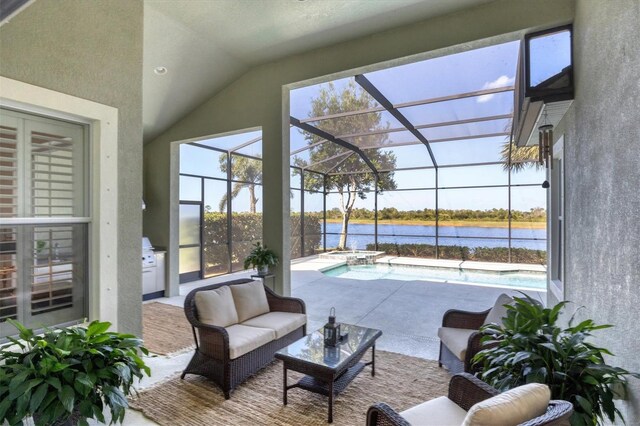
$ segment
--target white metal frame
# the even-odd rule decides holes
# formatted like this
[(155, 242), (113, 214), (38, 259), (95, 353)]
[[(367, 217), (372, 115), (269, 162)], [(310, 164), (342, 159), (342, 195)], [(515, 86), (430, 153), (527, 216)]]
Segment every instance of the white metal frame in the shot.
[[(90, 155), (90, 169), (89, 173), (90, 187), (89, 259), (88, 312), (90, 320), (97, 319), (111, 322), (118, 329), (118, 292), (117, 281), (118, 257), (118, 112), (116, 108), (0, 76), (0, 106), (89, 125)], [(21, 220), (2, 219), (7, 225), (18, 224)], [(77, 222), (78, 218), (68, 219)], [(67, 219), (60, 219), (62, 224)]]

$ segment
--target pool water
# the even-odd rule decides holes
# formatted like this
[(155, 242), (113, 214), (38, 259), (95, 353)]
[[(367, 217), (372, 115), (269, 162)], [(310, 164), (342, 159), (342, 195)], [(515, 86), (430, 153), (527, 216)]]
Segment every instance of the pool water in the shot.
[(437, 268), (421, 266), (407, 266), (380, 264), (352, 266), (343, 265), (322, 272), (327, 276), (361, 280), (371, 280), (386, 279), (408, 281), (429, 281), (459, 283), (479, 284), (490, 286), (502, 286), (523, 289), (546, 290), (546, 274), (533, 272), (502, 272), (466, 270), (450, 268)]

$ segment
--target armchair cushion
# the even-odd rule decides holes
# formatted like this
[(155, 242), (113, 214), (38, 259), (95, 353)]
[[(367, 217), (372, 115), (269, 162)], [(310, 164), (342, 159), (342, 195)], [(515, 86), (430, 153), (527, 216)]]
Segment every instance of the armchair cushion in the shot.
[(526, 422), (544, 414), (547, 410), (550, 399), (550, 391), (547, 385), (541, 384), (533, 383), (514, 388), (473, 405), (470, 409), (464, 420), (463, 426), (489, 426), (493, 425), (514, 426)]
[(465, 329), (446, 327), (440, 327), (438, 330), (438, 336), (446, 347), (457, 357), (461, 360), (464, 360), (466, 355), (469, 337), (478, 330)]
[(229, 339), (229, 353), (230, 359), (235, 359), (270, 342), (275, 339), (275, 332), (270, 329), (246, 326), (239, 324), (228, 326), (226, 329)]
[(301, 327), (306, 324), (307, 319), (305, 314), (301, 314), (284, 312), (269, 312), (250, 319), (243, 322), (242, 325), (271, 329), (275, 332), (275, 338), (278, 339)]
[(197, 310), (199, 320), (205, 324), (221, 327), (226, 327), (238, 323), (238, 316), (231, 291), (228, 286), (223, 286), (212, 290), (200, 291), (195, 294), (195, 303)]
[(420, 404), (404, 411), (399, 414), (412, 425), (419, 426), (427, 426), (431, 425), (436, 426), (458, 426), (462, 424), (467, 414), (468, 413), (448, 398), (443, 396)]
[(502, 324), (503, 319), (507, 314), (507, 309), (503, 306), (513, 303), (513, 298), (503, 293), (499, 296), (494, 305), (487, 315), (487, 316), (483, 325), (492, 323), (497, 324)]
[(239, 284), (230, 286), (238, 316), (238, 322), (242, 323), (246, 320), (257, 316), (269, 312), (269, 307), (263, 283), (259, 281), (254, 281), (243, 284)]

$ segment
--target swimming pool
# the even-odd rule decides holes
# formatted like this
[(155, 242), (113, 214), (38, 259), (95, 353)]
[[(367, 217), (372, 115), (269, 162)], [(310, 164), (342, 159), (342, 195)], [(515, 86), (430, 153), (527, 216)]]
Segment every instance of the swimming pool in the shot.
[(386, 279), (408, 281), (427, 281), (481, 285), (507, 287), (519, 289), (546, 290), (546, 274), (533, 272), (507, 272), (479, 271), (466, 269), (444, 268), (380, 264), (353, 266), (342, 265), (322, 272), (327, 276), (361, 280), (369, 280)]

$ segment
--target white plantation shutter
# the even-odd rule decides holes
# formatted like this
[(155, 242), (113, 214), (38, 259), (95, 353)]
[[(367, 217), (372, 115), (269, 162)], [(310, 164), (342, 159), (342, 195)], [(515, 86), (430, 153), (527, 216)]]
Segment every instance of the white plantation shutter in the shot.
[(0, 338), (16, 332), (6, 324), (6, 318), (15, 318), (29, 326), (37, 328), (80, 320), (86, 315), (87, 255), (88, 224), (86, 184), (87, 155), (85, 129), (81, 125), (0, 109), (0, 333)]

